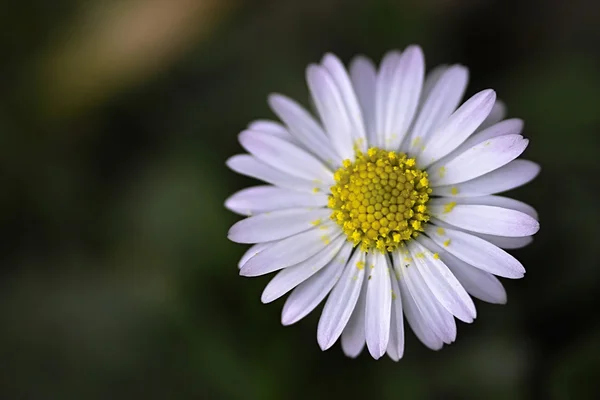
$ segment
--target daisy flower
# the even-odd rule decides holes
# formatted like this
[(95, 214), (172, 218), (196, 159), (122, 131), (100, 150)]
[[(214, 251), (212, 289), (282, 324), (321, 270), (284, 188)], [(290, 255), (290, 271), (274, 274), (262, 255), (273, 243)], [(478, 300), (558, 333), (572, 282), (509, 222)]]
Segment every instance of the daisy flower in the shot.
[(326, 54), (320, 64), (309, 65), (305, 74), (317, 117), (289, 98), (273, 93), (267, 101), (282, 123), (264, 120), (254, 121), (239, 136), (240, 143), (249, 154), (231, 156), (226, 165), (236, 172), (268, 183), (244, 189), (226, 200), (226, 208), (247, 217), (232, 226), (227, 237), (234, 242), (253, 244), (239, 262), (240, 275), (253, 277), (279, 271), (265, 287), (261, 300), (267, 304), (291, 292), (283, 304), (282, 325), (291, 325), (309, 314), (327, 297), (318, 325), (317, 340), (324, 351), (340, 339), (345, 355), (355, 357), (366, 347), (375, 360), (386, 354), (398, 361), (404, 354), (405, 320), (423, 344), (435, 351), (456, 340), (456, 318), (469, 324), (477, 315), (471, 296), (492, 303), (506, 303), (506, 292), (497, 277), (522, 278), (525, 271), (521, 263), (504, 250), (527, 246), (539, 228), (535, 209), (519, 201), (495, 195), (527, 183), (537, 175), (541, 167), (530, 161), (518, 159), (529, 143), (522, 135), (523, 123), (520, 119), (504, 119), (505, 109), (493, 90), (483, 90), (460, 104), (468, 81), (468, 69), (461, 65), (442, 65), (425, 75), (424, 55), (418, 46), (410, 46), (402, 52), (392, 51), (385, 55), (378, 70), (370, 59), (358, 55), (347, 70), (337, 56)]

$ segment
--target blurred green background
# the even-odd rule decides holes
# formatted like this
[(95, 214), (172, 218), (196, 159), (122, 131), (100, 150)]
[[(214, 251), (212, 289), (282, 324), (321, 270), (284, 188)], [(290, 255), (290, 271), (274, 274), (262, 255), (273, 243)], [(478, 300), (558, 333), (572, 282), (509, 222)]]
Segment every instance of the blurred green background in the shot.
[[(0, 211), (2, 276), (0, 286), (0, 398), (5, 399), (313, 399), (351, 398), (396, 399), (585, 399), (597, 396), (600, 365), (600, 267), (598, 263), (600, 106), (600, 3), (593, 0), (422, 0), (418, 1), (268, 0), (29, 0), (3, 3), (0, 15)], [(245, 247), (226, 241), (227, 228), (239, 218), (222, 208), (225, 197), (253, 182), (226, 170), (225, 159), (241, 150), (236, 136), (252, 119), (273, 117), (265, 102), (269, 92), (278, 91), (307, 102), (303, 68), (331, 50), (347, 61), (359, 52), (379, 60), (385, 51), (413, 43), (423, 45), (429, 68), (440, 63), (463, 63), (471, 68), (470, 94), (491, 86), (508, 105), (509, 115), (524, 118), (531, 143), (525, 156), (543, 165), (541, 177), (513, 194), (539, 209), (542, 228), (531, 247), (513, 252), (529, 270), (524, 280), (504, 281), (510, 298), (504, 307), (477, 302), (478, 318), (472, 326), (460, 323), (457, 342), (439, 352), (429, 351), (409, 333), (404, 359), (396, 365), (386, 357), (377, 363), (364, 353), (356, 360), (346, 359), (338, 345), (323, 354), (316, 343), (317, 312), (290, 328), (279, 325), (282, 300), (264, 306), (259, 297), (269, 278), (239, 278), (236, 264)]]

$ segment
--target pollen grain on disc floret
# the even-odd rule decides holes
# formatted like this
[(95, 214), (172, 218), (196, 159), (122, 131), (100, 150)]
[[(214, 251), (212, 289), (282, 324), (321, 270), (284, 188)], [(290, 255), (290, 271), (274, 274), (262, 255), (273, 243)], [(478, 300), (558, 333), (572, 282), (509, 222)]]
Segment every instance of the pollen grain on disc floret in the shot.
[(339, 224), (349, 240), (364, 251), (375, 249), (383, 252), (392, 251), (420, 233), (429, 219), (426, 205), (432, 191), (429, 187), (427, 173), (417, 168), (415, 159), (409, 158), (403, 153), (372, 147), (365, 153), (357, 150), (355, 162), (344, 160), (342, 166), (333, 174), (336, 184), (332, 186), (328, 206), (332, 209), (331, 218)]

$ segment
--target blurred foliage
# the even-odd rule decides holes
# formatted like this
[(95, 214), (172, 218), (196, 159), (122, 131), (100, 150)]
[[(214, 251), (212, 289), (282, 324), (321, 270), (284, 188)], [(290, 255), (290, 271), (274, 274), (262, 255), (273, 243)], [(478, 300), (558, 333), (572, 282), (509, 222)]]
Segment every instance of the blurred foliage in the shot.
[[(592, 0), (425, 0), (421, 1), (169, 0), (35, 0), (4, 4), (0, 19), (0, 165), (3, 187), (0, 203), (2, 286), (0, 292), (0, 399), (204, 398), (211, 399), (352, 398), (396, 398), (583, 399), (596, 397), (596, 377), (600, 362), (599, 272), (596, 249), (600, 184), (598, 94), (600, 90), (600, 4)], [(317, 311), (293, 327), (283, 328), (278, 320), (283, 301), (265, 306), (258, 299), (269, 278), (241, 279), (235, 264), (245, 249), (226, 240), (227, 229), (237, 218), (221, 205), (228, 195), (252, 182), (225, 169), (226, 157), (241, 151), (235, 137), (251, 119), (272, 117), (264, 99), (273, 90), (307, 101), (303, 68), (331, 50), (347, 61), (358, 52), (379, 59), (389, 48), (401, 48), (411, 43), (423, 45), (429, 66), (456, 61), (471, 67), (470, 93), (492, 86), (509, 106), (509, 115), (524, 118), (531, 143), (526, 155), (544, 166), (539, 179), (513, 194), (540, 210), (542, 229), (531, 247), (514, 252), (529, 270), (525, 280), (505, 282), (510, 299), (506, 307), (477, 303), (479, 315), (474, 325), (459, 324), (458, 341), (440, 352), (428, 351), (410, 333), (404, 359), (396, 364), (387, 359), (376, 362), (364, 354), (357, 360), (346, 359), (338, 346), (322, 354), (315, 341)]]

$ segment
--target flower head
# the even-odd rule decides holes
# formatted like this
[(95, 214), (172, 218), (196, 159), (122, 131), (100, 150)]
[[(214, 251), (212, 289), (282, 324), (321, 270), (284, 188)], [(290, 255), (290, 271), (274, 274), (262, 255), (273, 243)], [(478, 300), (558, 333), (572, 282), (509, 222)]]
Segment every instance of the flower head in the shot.
[(384, 57), (378, 70), (368, 58), (356, 57), (347, 70), (336, 56), (327, 54), (320, 64), (307, 67), (307, 81), (319, 119), (289, 98), (275, 94), (268, 97), (271, 107), (283, 123), (256, 120), (238, 137), (248, 154), (234, 156), (226, 162), (232, 170), (268, 183), (239, 191), (225, 202), (228, 209), (248, 217), (231, 227), (228, 237), (235, 242), (254, 244), (239, 261), (241, 276), (256, 276), (279, 271), (265, 288), (261, 300), (267, 304), (291, 291), (283, 307), (282, 323), (287, 326), (303, 318), (327, 297), (318, 325), (318, 344), (325, 351), (341, 337), (342, 349), (350, 358), (358, 355), (366, 345), (374, 359), (386, 354), (398, 361), (404, 353), (404, 318), (424, 345), (436, 350), (456, 339), (455, 317), (470, 324), (477, 315), (471, 296), (493, 303), (505, 303), (507, 294), (496, 277), (521, 278), (525, 272), (522, 264), (504, 250), (526, 246), (540, 227), (535, 210), (522, 202), (495, 195), (530, 182), (539, 172), (538, 164), (518, 158), (529, 142), (520, 135), (524, 124), (518, 119), (504, 119), (505, 109), (492, 90), (482, 90), (460, 105), (467, 84), (468, 70), (459, 65), (437, 67), (425, 77), (424, 58), (420, 48), (412, 45), (402, 52), (391, 51)]

